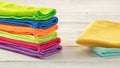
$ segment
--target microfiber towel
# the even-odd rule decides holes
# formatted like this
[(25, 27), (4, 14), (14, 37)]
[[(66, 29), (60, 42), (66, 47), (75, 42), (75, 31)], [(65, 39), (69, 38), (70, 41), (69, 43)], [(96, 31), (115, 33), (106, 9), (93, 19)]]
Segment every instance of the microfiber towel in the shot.
[(36, 27), (36, 29), (28, 27), (22, 26), (16, 26), (4, 24), (0, 24), (0, 30), (3, 31), (4, 31), (15, 34), (23, 34), (37, 36), (35, 37), (41, 36), (45, 36), (49, 35), (49, 34), (54, 32), (54, 31), (58, 29), (58, 25), (55, 25), (47, 29), (41, 30), (43, 29), (37, 29)]
[(97, 46), (111, 48), (117, 48), (118, 47), (119, 49), (120, 45), (120, 23), (114, 22), (103, 20), (98, 20), (94, 21), (85, 29), (77, 40), (77, 43), (80, 44), (90, 46)]
[(57, 33), (55, 32), (52, 33), (47, 36), (39, 37), (35, 37), (31, 35), (27, 35), (19, 34), (12, 34), (7, 32), (1, 31), (0, 32), (0, 36), (3, 37), (12, 39), (17, 40), (23, 41), (30, 42), (38, 44), (44, 42), (46, 42), (53, 39), (57, 37)]
[(34, 50), (22, 47), (15, 46), (11, 45), (4, 44), (0, 44), (0, 48), (3, 49), (15, 52), (27, 55), (33, 57), (39, 58), (42, 59), (49, 56), (57, 53), (61, 51), (62, 50), (62, 46), (61, 45), (57, 45), (48, 49), (41, 51), (34, 51)]
[(15, 46), (19, 46), (31, 49), (38, 51), (44, 50), (49, 48), (60, 44), (61, 40), (60, 38), (56, 38), (49, 41), (40, 43), (38, 44), (27, 42), (16, 40), (3, 37), (0, 37), (0, 43), (11, 45)]
[(46, 29), (52, 26), (57, 24), (58, 22), (58, 18), (56, 17), (54, 17), (48, 20), (44, 20), (43, 22), (43, 20), (39, 21), (33, 20), (24, 20), (12, 19), (4, 18), (0, 18), (0, 23), (3, 24), (7, 24), (21, 26), (26, 26), (34, 28)]
[(54, 17), (56, 13), (56, 9), (50, 8), (39, 7), (29, 6), (20, 5), (8, 2), (4, 2), (0, 1), (0, 18), (8, 18), (19, 19), (23, 19), (38, 20), (47, 20), (53, 17), (53, 15)]
[(90, 49), (98, 55), (102, 57), (114, 56), (118, 56), (119, 55), (120, 57), (120, 48), (110, 48), (98, 47), (90, 47)]

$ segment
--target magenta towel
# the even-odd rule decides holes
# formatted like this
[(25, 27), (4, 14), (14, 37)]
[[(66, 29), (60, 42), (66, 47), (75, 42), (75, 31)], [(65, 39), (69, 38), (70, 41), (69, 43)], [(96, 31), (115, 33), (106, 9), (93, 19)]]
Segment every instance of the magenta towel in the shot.
[(45, 50), (39, 51), (37, 51), (30, 49), (22, 47), (10, 45), (4, 44), (0, 44), (0, 48), (3, 49), (15, 52), (19, 53), (33, 57), (39, 58), (42, 59), (49, 56), (57, 53), (61, 51), (62, 50), (62, 46), (61, 45), (57, 45), (53, 47), (49, 48)]
[(46, 49), (60, 44), (61, 40), (60, 38), (56, 38), (51, 40), (47, 42), (45, 42), (38, 44), (33, 43), (29, 42), (21, 41), (7, 38), (3, 37), (0, 36), (0, 43), (11, 45), (24, 47), (27, 48), (40, 51), (43, 50), (45, 50)]

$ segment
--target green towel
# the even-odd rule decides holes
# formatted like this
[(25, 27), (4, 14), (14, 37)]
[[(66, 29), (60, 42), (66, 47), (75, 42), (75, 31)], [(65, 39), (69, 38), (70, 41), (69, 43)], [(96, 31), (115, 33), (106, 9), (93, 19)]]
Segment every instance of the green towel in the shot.
[(8, 2), (4, 2), (0, 1), (0, 18), (7, 18), (20, 19), (24, 19), (39, 20), (47, 20), (51, 18), (56, 14), (56, 10), (52, 8), (37, 7), (29, 6), (20, 5)]
[(27, 35), (19, 34), (12, 34), (7, 32), (1, 31), (0, 32), (0, 36), (2, 37), (11, 38), (9, 39), (19, 40), (23, 41), (30, 42), (38, 44), (42, 42), (46, 42), (53, 39), (57, 37), (57, 32), (54, 32), (47, 36), (39, 37), (35, 37), (31, 35)]

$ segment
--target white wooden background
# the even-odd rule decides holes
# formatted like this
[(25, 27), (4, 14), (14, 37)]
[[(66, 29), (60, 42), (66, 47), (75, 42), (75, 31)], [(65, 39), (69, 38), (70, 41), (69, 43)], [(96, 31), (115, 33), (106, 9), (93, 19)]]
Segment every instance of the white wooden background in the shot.
[(76, 67), (81, 68), (79, 67), (88, 68), (104, 68), (108, 67), (111, 68), (116, 67), (120, 67), (120, 60), (119, 56), (115, 57), (110, 57), (102, 58), (96, 55), (90, 51), (87, 47), (79, 46), (75, 43), (75, 40), (84, 29), (87, 25), (89, 23), (94, 20), (99, 19), (104, 19), (114, 21), (120, 21), (120, 0), (6, 0), (4, 1), (12, 2), (20, 4), (36, 6), (40, 6), (51, 7), (56, 8), (58, 12), (57, 15), (59, 18), (59, 25), (60, 27), (58, 31), (59, 33), (59, 35), (62, 39), (62, 44), (64, 47), (63, 51), (60, 53), (45, 59), (46, 60), (40, 60), (30, 57), (15, 53), (3, 50), (0, 50), (0, 68), (6, 68), (10, 66), (11, 67), (16, 68), (34, 68), (32, 67), (38, 68), (42, 67), (42, 68), (46, 67), (55, 68), (55, 67), (60, 68), (64, 67), (65, 68), (74, 68)]

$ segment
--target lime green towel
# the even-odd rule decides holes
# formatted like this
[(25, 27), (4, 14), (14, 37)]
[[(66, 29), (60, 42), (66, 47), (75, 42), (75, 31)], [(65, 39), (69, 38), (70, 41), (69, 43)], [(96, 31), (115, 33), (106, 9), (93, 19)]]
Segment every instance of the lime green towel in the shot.
[(27, 35), (19, 34), (12, 34), (7, 32), (1, 31), (0, 32), (0, 36), (3, 37), (10, 38), (11, 39), (24, 41), (28, 42), (37, 43), (38, 44), (42, 42), (46, 42), (53, 39), (57, 37), (57, 33), (55, 32), (54, 32), (47, 36), (39, 37), (35, 37), (31, 35)]
[(47, 20), (51, 18), (56, 14), (56, 10), (52, 8), (37, 7), (29, 6), (20, 5), (8, 2), (4, 2), (0, 1), (0, 18), (7, 18), (20, 19), (24, 19), (39, 20)]

